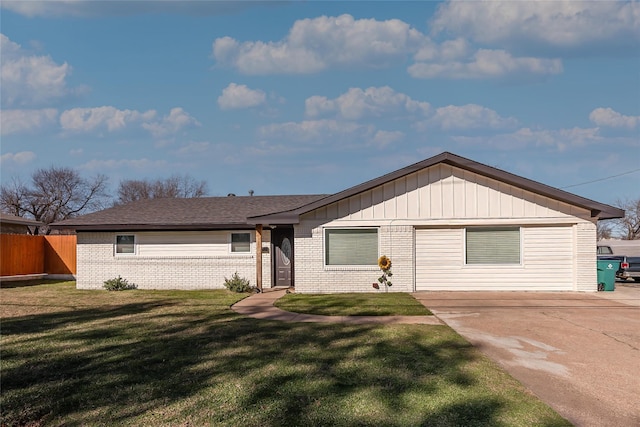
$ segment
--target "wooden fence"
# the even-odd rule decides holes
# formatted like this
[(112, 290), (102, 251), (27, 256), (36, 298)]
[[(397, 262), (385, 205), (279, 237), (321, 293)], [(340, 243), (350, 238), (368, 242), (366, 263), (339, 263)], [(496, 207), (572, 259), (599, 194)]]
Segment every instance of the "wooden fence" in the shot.
[(1, 234), (0, 239), (0, 276), (8, 276), (34, 274), (48, 274), (71, 275), (76, 273), (76, 235), (59, 235), (37, 236), (13, 234)]
[(77, 239), (75, 235), (46, 235), (44, 244), (44, 271), (49, 274), (76, 275), (76, 247)]

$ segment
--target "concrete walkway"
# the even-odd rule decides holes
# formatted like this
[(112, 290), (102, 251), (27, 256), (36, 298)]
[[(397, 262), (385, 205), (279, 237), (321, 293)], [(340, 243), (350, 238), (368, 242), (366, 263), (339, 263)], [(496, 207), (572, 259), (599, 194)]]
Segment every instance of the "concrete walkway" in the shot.
[(237, 313), (258, 319), (292, 322), (323, 323), (377, 324), (412, 324), (439, 325), (444, 324), (435, 316), (326, 316), (287, 312), (274, 306), (275, 301), (285, 295), (286, 290), (278, 290), (274, 291), (268, 291), (252, 295), (238, 302), (231, 307)]

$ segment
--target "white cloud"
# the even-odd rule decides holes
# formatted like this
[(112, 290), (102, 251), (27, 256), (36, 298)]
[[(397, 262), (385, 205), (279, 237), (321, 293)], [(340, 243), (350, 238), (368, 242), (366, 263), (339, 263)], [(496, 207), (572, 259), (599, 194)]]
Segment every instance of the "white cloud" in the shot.
[(49, 56), (30, 55), (22, 49), (20, 45), (12, 41), (3, 34), (0, 34), (0, 46), (1, 58), (0, 83), (2, 90), (2, 106), (35, 106), (46, 105), (78, 91), (67, 88), (67, 78), (71, 72), (71, 67), (66, 63), (58, 64)]
[(266, 99), (266, 95), (263, 91), (250, 89), (245, 85), (239, 85), (235, 83), (231, 83), (222, 91), (222, 95), (218, 97), (217, 102), (221, 109), (237, 109), (255, 107), (265, 103)]
[(187, 127), (198, 126), (202, 125), (198, 121), (186, 112), (181, 107), (176, 107), (171, 110), (169, 115), (163, 117), (160, 121), (143, 123), (142, 127), (152, 133), (156, 137), (163, 137), (174, 134)]
[(402, 116), (408, 114), (423, 117), (430, 111), (429, 103), (412, 100), (408, 95), (398, 92), (387, 86), (383, 87), (371, 87), (364, 90), (357, 88), (350, 88), (347, 92), (332, 100), (322, 96), (315, 96), (308, 98), (305, 102), (305, 114), (309, 117), (317, 117), (329, 114), (335, 114), (343, 119), (356, 120), (365, 117)]
[(4, 164), (11, 163), (22, 165), (26, 164), (32, 161), (36, 156), (34, 152), (28, 151), (24, 151), (20, 152), (14, 153), (9, 153), (3, 154), (0, 158), (0, 163)]
[(445, 32), (469, 38), (477, 42), (516, 48), (551, 48), (555, 50), (589, 50), (592, 54), (596, 50), (605, 51), (607, 47), (628, 46), (639, 47), (640, 33), (640, 4), (635, 1), (630, 2), (614, 1), (449, 1), (439, 6), (432, 24), (433, 33)]
[(452, 105), (438, 108), (433, 116), (427, 121), (427, 125), (434, 125), (444, 130), (492, 129), (499, 129), (512, 128), (518, 125), (518, 121), (514, 118), (506, 118), (502, 117), (494, 110), (475, 104), (468, 104), (461, 106), (456, 106)]
[(260, 136), (267, 138), (284, 139), (293, 141), (317, 143), (325, 143), (327, 144), (354, 140), (361, 141), (365, 139), (370, 138), (374, 131), (374, 127), (362, 125), (352, 122), (346, 122), (334, 120), (307, 120), (309, 121), (278, 123), (264, 126), (259, 129)]
[(536, 130), (529, 128), (521, 128), (514, 132), (510, 133), (494, 135), (486, 137), (482, 136), (457, 136), (451, 137), (455, 142), (505, 149), (521, 149), (529, 146), (540, 147), (548, 147), (562, 152), (568, 148), (602, 143), (604, 139), (599, 133), (598, 128), (574, 128), (554, 130)]
[(34, 132), (41, 129), (56, 123), (58, 115), (57, 109), (22, 110), (19, 109), (15, 110), (2, 110), (0, 113), (0, 129), (2, 135), (7, 135), (15, 133), (30, 132)]
[(451, 40), (447, 40), (439, 45), (429, 40), (414, 54), (414, 60), (419, 61), (441, 61), (439, 62), (456, 60), (468, 56), (472, 48), (464, 37)]
[(438, 78), (461, 79), (484, 79), (508, 77), (520, 78), (524, 76), (558, 74), (564, 70), (560, 59), (551, 59), (528, 57), (513, 57), (508, 51), (500, 50), (479, 49), (467, 62), (453, 61), (435, 62), (431, 63), (419, 62), (412, 65), (408, 68), (409, 74), (416, 78)]
[(119, 169), (123, 170), (154, 171), (165, 169), (168, 164), (168, 162), (164, 160), (153, 160), (145, 158), (140, 159), (120, 159), (92, 160), (80, 166), (81, 169), (103, 171), (106, 169), (112, 170)]
[(617, 112), (610, 108), (597, 108), (592, 111), (589, 116), (590, 121), (598, 126), (606, 127), (621, 128), (634, 129), (640, 122), (640, 116), (627, 116)]
[(473, 47), (465, 37), (458, 36), (438, 44), (422, 33), (401, 20), (378, 21), (373, 19), (354, 19), (350, 14), (336, 17), (321, 17), (296, 21), (285, 38), (277, 42), (251, 41), (244, 42), (228, 37), (217, 38), (213, 44), (213, 55), (219, 65), (234, 67), (243, 74), (293, 74), (316, 73), (332, 67), (359, 67), (380, 68), (401, 64), (411, 57), (416, 62), (408, 68), (409, 75), (416, 78), (481, 79), (511, 77), (523, 78), (562, 73), (563, 67), (560, 59), (523, 55), (514, 55), (506, 50)]
[(351, 15), (346, 14), (336, 17), (321, 16), (313, 19), (305, 19), (296, 21), (285, 39), (275, 42), (252, 41), (240, 42), (230, 37), (217, 38), (213, 44), (213, 56), (219, 64), (235, 67), (243, 74), (292, 74), (315, 73), (332, 66), (363, 66), (375, 68), (385, 67), (402, 60), (415, 51), (425, 42), (425, 36), (403, 21), (396, 19), (381, 21), (373, 19), (354, 19)]
[(202, 155), (211, 149), (212, 145), (208, 142), (197, 142), (193, 141), (181, 147), (175, 151), (176, 154), (182, 156)]
[(63, 130), (75, 132), (90, 132), (99, 129), (105, 129), (110, 132), (121, 130), (134, 123), (138, 123), (151, 120), (157, 115), (153, 109), (143, 113), (135, 110), (120, 110), (111, 106), (101, 106), (103, 107), (85, 108), (76, 108), (64, 111), (60, 117), (60, 124)]
[(159, 138), (172, 135), (189, 126), (200, 126), (199, 122), (180, 107), (172, 108), (169, 114), (158, 120), (156, 110), (149, 110), (145, 112), (134, 110), (121, 110), (111, 106), (88, 108), (76, 108), (64, 111), (60, 116), (60, 124), (63, 130), (68, 132), (85, 133), (99, 131), (116, 132), (138, 126), (150, 132), (154, 137)]
[(372, 141), (374, 145), (380, 147), (384, 147), (393, 143), (397, 142), (401, 140), (405, 137), (404, 133), (400, 131), (390, 131), (379, 130), (375, 134)]

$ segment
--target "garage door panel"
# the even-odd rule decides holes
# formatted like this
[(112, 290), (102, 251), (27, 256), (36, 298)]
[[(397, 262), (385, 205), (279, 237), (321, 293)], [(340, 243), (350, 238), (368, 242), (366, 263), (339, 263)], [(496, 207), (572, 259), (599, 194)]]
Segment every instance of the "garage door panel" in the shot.
[(505, 265), (501, 266), (487, 265), (475, 266), (465, 265), (464, 252), (464, 229), (417, 229), (415, 242), (416, 266), (416, 290), (547, 290), (573, 290), (573, 232), (571, 226), (557, 227), (521, 227), (521, 265)]

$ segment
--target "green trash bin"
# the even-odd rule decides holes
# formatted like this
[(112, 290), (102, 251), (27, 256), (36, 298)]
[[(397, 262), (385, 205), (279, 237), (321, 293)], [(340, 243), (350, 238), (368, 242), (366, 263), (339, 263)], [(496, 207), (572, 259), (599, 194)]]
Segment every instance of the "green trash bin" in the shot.
[(615, 291), (615, 283), (616, 273), (620, 266), (620, 261), (616, 260), (611, 260), (604, 259), (600, 260), (597, 260), (597, 269), (598, 291)]

